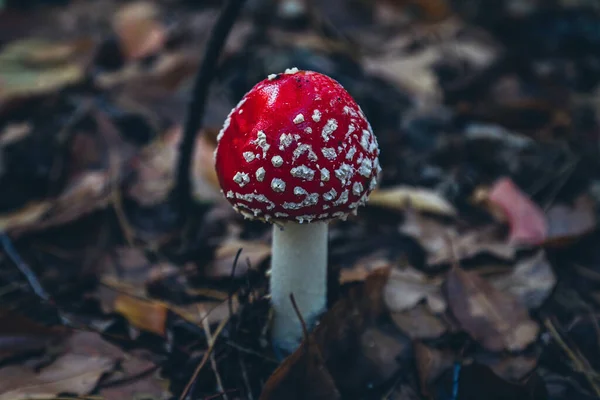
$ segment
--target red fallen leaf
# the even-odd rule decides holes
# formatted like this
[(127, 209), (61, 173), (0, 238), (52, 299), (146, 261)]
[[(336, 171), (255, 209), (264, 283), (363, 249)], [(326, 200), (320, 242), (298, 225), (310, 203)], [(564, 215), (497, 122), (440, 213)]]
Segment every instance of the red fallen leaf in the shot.
[(501, 178), (493, 185), (488, 194), (487, 199), (491, 205), (499, 208), (503, 213), (506, 218), (510, 228), (509, 242), (513, 244), (528, 245), (538, 245), (545, 241), (548, 232), (548, 228), (546, 219), (543, 211), (516, 186), (510, 178)]

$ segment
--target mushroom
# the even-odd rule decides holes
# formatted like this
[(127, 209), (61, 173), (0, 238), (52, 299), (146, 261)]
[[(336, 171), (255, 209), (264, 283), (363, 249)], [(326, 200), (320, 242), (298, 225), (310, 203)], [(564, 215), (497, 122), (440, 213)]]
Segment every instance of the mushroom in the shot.
[(345, 220), (350, 213), (356, 214), (358, 207), (365, 204), (370, 193), (376, 186), (380, 168), (378, 159), (379, 148), (371, 127), (360, 107), (338, 82), (323, 74), (291, 68), (280, 74), (273, 74), (253, 87), (229, 114), (219, 135), (215, 156), (216, 170), (223, 193), (234, 209), (247, 218), (273, 223), (273, 234), (270, 281), (271, 301), (274, 312), (272, 338), (275, 348), (291, 353), (299, 344), (302, 333), (301, 325), (290, 300), (290, 294), (294, 295), (300, 313), (309, 327), (314, 325), (318, 317), (326, 308), (328, 222), (333, 219)]

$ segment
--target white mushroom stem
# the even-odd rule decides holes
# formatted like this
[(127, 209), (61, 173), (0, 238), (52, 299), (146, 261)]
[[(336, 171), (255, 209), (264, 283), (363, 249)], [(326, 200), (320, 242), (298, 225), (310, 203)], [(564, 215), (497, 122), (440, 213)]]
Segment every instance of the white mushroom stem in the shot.
[(301, 324), (290, 300), (290, 294), (293, 294), (300, 313), (310, 330), (317, 318), (326, 309), (327, 253), (328, 227), (327, 222), (298, 223), (288, 222), (281, 226), (273, 225), (272, 260), (270, 285), (272, 305), (274, 310), (274, 321), (272, 333), (272, 338), (275, 346), (284, 351), (293, 352), (298, 346), (302, 338), (302, 331)]

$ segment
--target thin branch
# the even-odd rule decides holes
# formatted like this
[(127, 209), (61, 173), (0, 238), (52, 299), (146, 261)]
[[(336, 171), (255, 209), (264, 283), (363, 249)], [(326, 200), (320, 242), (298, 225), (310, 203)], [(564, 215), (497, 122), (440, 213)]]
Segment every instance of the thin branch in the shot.
[(30, 286), (36, 295), (44, 301), (46, 302), (50, 300), (50, 295), (45, 290), (34, 272), (24, 260), (20, 256), (14, 247), (11, 240), (7, 234), (1, 234), (0, 239), (2, 247), (5, 253), (11, 260), (27, 280)]
[(182, 140), (180, 145), (177, 177), (176, 196), (179, 203), (179, 215), (182, 222), (187, 218), (192, 202), (192, 181), (190, 169), (197, 134), (202, 125), (207, 97), (209, 92), (209, 86), (214, 76), (221, 53), (227, 38), (243, 5), (246, 0), (227, 0), (213, 29), (206, 48), (203, 60), (197, 73), (191, 95), (191, 99), (188, 105)]

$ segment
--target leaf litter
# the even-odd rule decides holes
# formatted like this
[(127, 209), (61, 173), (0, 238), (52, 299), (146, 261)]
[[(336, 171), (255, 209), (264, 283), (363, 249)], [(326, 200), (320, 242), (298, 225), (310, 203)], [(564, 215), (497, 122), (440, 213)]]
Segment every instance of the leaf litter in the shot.
[[(0, 398), (101, 395), (107, 398), (178, 398), (187, 390), (191, 398), (282, 399), (300, 398), (481, 399), (548, 399), (591, 398), (598, 393), (598, 255), (597, 249), (598, 161), (598, 38), (592, 35), (600, 22), (597, 10), (583, 2), (548, 6), (503, 0), (491, 9), (480, 2), (434, 0), (360, 2), (329, 0), (313, 4), (291, 1), (250, 3), (237, 22), (211, 85), (206, 120), (193, 147), (192, 175), (194, 206), (182, 235), (173, 194), (186, 102), (221, 1), (201, 5), (158, 1), (32, 4), (28, 13), (10, 3), (0, 10), (0, 182), (0, 231), (16, 244), (2, 249), (0, 292), (3, 303), (0, 325)], [(216, 136), (229, 110), (252, 85), (269, 74), (294, 66), (322, 71), (340, 81), (358, 101), (371, 122), (381, 147), (382, 179), (368, 206), (350, 220), (330, 224), (329, 308), (299, 351), (279, 361), (269, 342), (268, 272), (270, 235), (267, 225), (243, 220), (222, 199), (212, 162)], [(51, 304), (41, 304), (31, 293), (12, 252), (17, 252), (51, 296)]]

